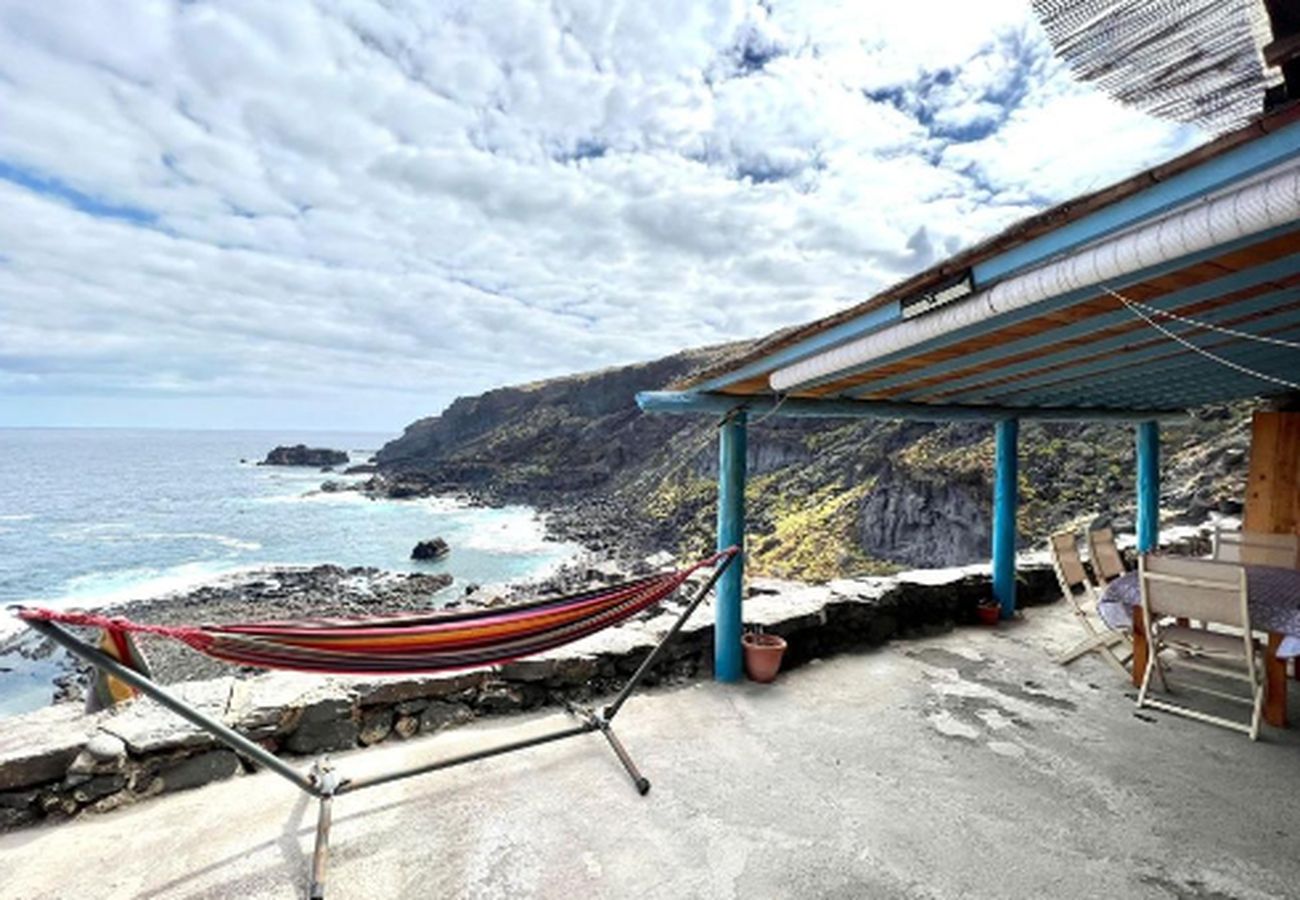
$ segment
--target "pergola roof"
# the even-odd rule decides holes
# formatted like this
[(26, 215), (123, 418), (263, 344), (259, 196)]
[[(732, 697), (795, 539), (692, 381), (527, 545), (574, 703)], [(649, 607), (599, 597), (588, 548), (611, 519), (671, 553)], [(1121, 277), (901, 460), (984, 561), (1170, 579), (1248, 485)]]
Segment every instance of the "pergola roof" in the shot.
[(693, 396), (721, 394), (737, 398), (793, 397), (800, 408), (819, 401), (870, 401), (869, 406), (925, 406), (1113, 412), (1177, 410), (1208, 402), (1281, 393), (1300, 378), (1300, 351), (1284, 344), (1258, 342), (1231, 332), (1296, 341), (1300, 334), (1300, 110), (1293, 105), (1149, 171), (1033, 216), (843, 312), (767, 337), (741, 356), (696, 374), (674, 387)]

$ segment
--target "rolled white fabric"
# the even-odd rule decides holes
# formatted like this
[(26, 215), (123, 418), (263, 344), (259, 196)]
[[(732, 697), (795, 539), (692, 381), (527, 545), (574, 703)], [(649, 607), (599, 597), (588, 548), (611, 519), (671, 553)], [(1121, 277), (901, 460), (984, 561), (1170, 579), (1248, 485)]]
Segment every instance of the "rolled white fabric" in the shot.
[(902, 322), (773, 372), (768, 381), (775, 392), (782, 393), (982, 321), (1077, 289), (1093, 286), (1278, 226), (1300, 220), (1300, 166), (1292, 168), (1083, 249), (1067, 257), (997, 283), (992, 288), (915, 319)]

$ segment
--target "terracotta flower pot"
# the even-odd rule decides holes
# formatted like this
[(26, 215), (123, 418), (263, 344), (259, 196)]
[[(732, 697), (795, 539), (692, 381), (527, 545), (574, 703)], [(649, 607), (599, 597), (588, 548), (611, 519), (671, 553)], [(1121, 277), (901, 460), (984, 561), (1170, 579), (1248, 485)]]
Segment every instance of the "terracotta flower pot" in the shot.
[(980, 603), (976, 608), (977, 616), (979, 622), (986, 625), (996, 625), (1000, 619), (1001, 613), (1000, 605)]
[(763, 684), (773, 681), (780, 667), (782, 657), (787, 647), (787, 642), (781, 637), (774, 635), (749, 632), (742, 636), (742, 645), (746, 675), (752, 680)]

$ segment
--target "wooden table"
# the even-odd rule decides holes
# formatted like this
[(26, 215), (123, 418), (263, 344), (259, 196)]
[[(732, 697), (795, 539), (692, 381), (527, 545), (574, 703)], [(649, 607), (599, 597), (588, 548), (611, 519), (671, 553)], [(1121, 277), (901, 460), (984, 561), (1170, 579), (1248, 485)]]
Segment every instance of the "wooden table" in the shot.
[[(1246, 565), (1248, 601), (1253, 629), (1268, 633), (1267, 645), (1264, 657), (1265, 691), (1264, 720), (1276, 727), (1287, 727), (1287, 692), (1286, 661), (1276, 655), (1285, 638), (1300, 636), (1300, 571), (1270, 566)], [(1132, 627), (1134, 639), (1132, 679), (1134, 686), (1140, 686), (1150, 653), (1140, 613), (1140, 589), (1137, 572), (1129, 572), (1109, 583), (1102, 595), (1098, 610), (1110, 627)]]
[[(1283, 634), (1269, 631), (1264, 663), (1265, 673), (1265, 697), (1262, 717), (1271, 726), (1282, 728), (1288, 727), (1286, 662), (1276, 656), (1276, 652), (1283, 639)], [(1145, 633), (1142, 615), (1134, 615), (1132, 624), (1133, 650), (1131, 679), (1134, 687), (1140, 687), (1148, 663), (1149, 646)], [(1300, 674), (1300, 662), (1296, 671)]]

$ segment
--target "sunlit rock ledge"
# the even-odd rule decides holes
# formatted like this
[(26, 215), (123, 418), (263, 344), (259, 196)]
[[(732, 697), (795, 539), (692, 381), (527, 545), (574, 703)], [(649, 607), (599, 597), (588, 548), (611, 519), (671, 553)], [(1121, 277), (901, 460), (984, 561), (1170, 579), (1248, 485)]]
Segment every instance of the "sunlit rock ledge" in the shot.
[[(228, 677), (171, 685), (170, 691), (281, 755), (306, 756), (431, 734), (482, 717), (605, 695), (619, 687), (673, 623), (685, 600), (671, 602), (654, 614), (592, 636), (561, 649), (490, 669), (440, 675), (345, 678), (270, 671), (245, 680)], [(78, 704), (66, 703), (4, 720), (0, 735), (0, 828), (18, 827), (44, 819), (57, 820), (85, 812), (103, 812), (156, 795), (238, 775), (252, 767), (203, 731), (144, 697), (109, 711), (86, 716)], [(788, 645), (783, 670), (838, 652), (880, 644), (897, 635), (913, 635), (974, 623), (976, 603), (989, 595), (988, 566), (906, 572), (895, 576), (840, 580), (814, 585), (758, 577), (750, 578), (744, 611), (746, 624), (786, 638)], [(713, 608), (710, 602), (696, 612), (645, 681), (652, 684), (708, 677), (711, 667)], [(1049, 568), (1031, 564), (1020, 571), (1019, 604), (1032, 605), (1058, 597)]]

